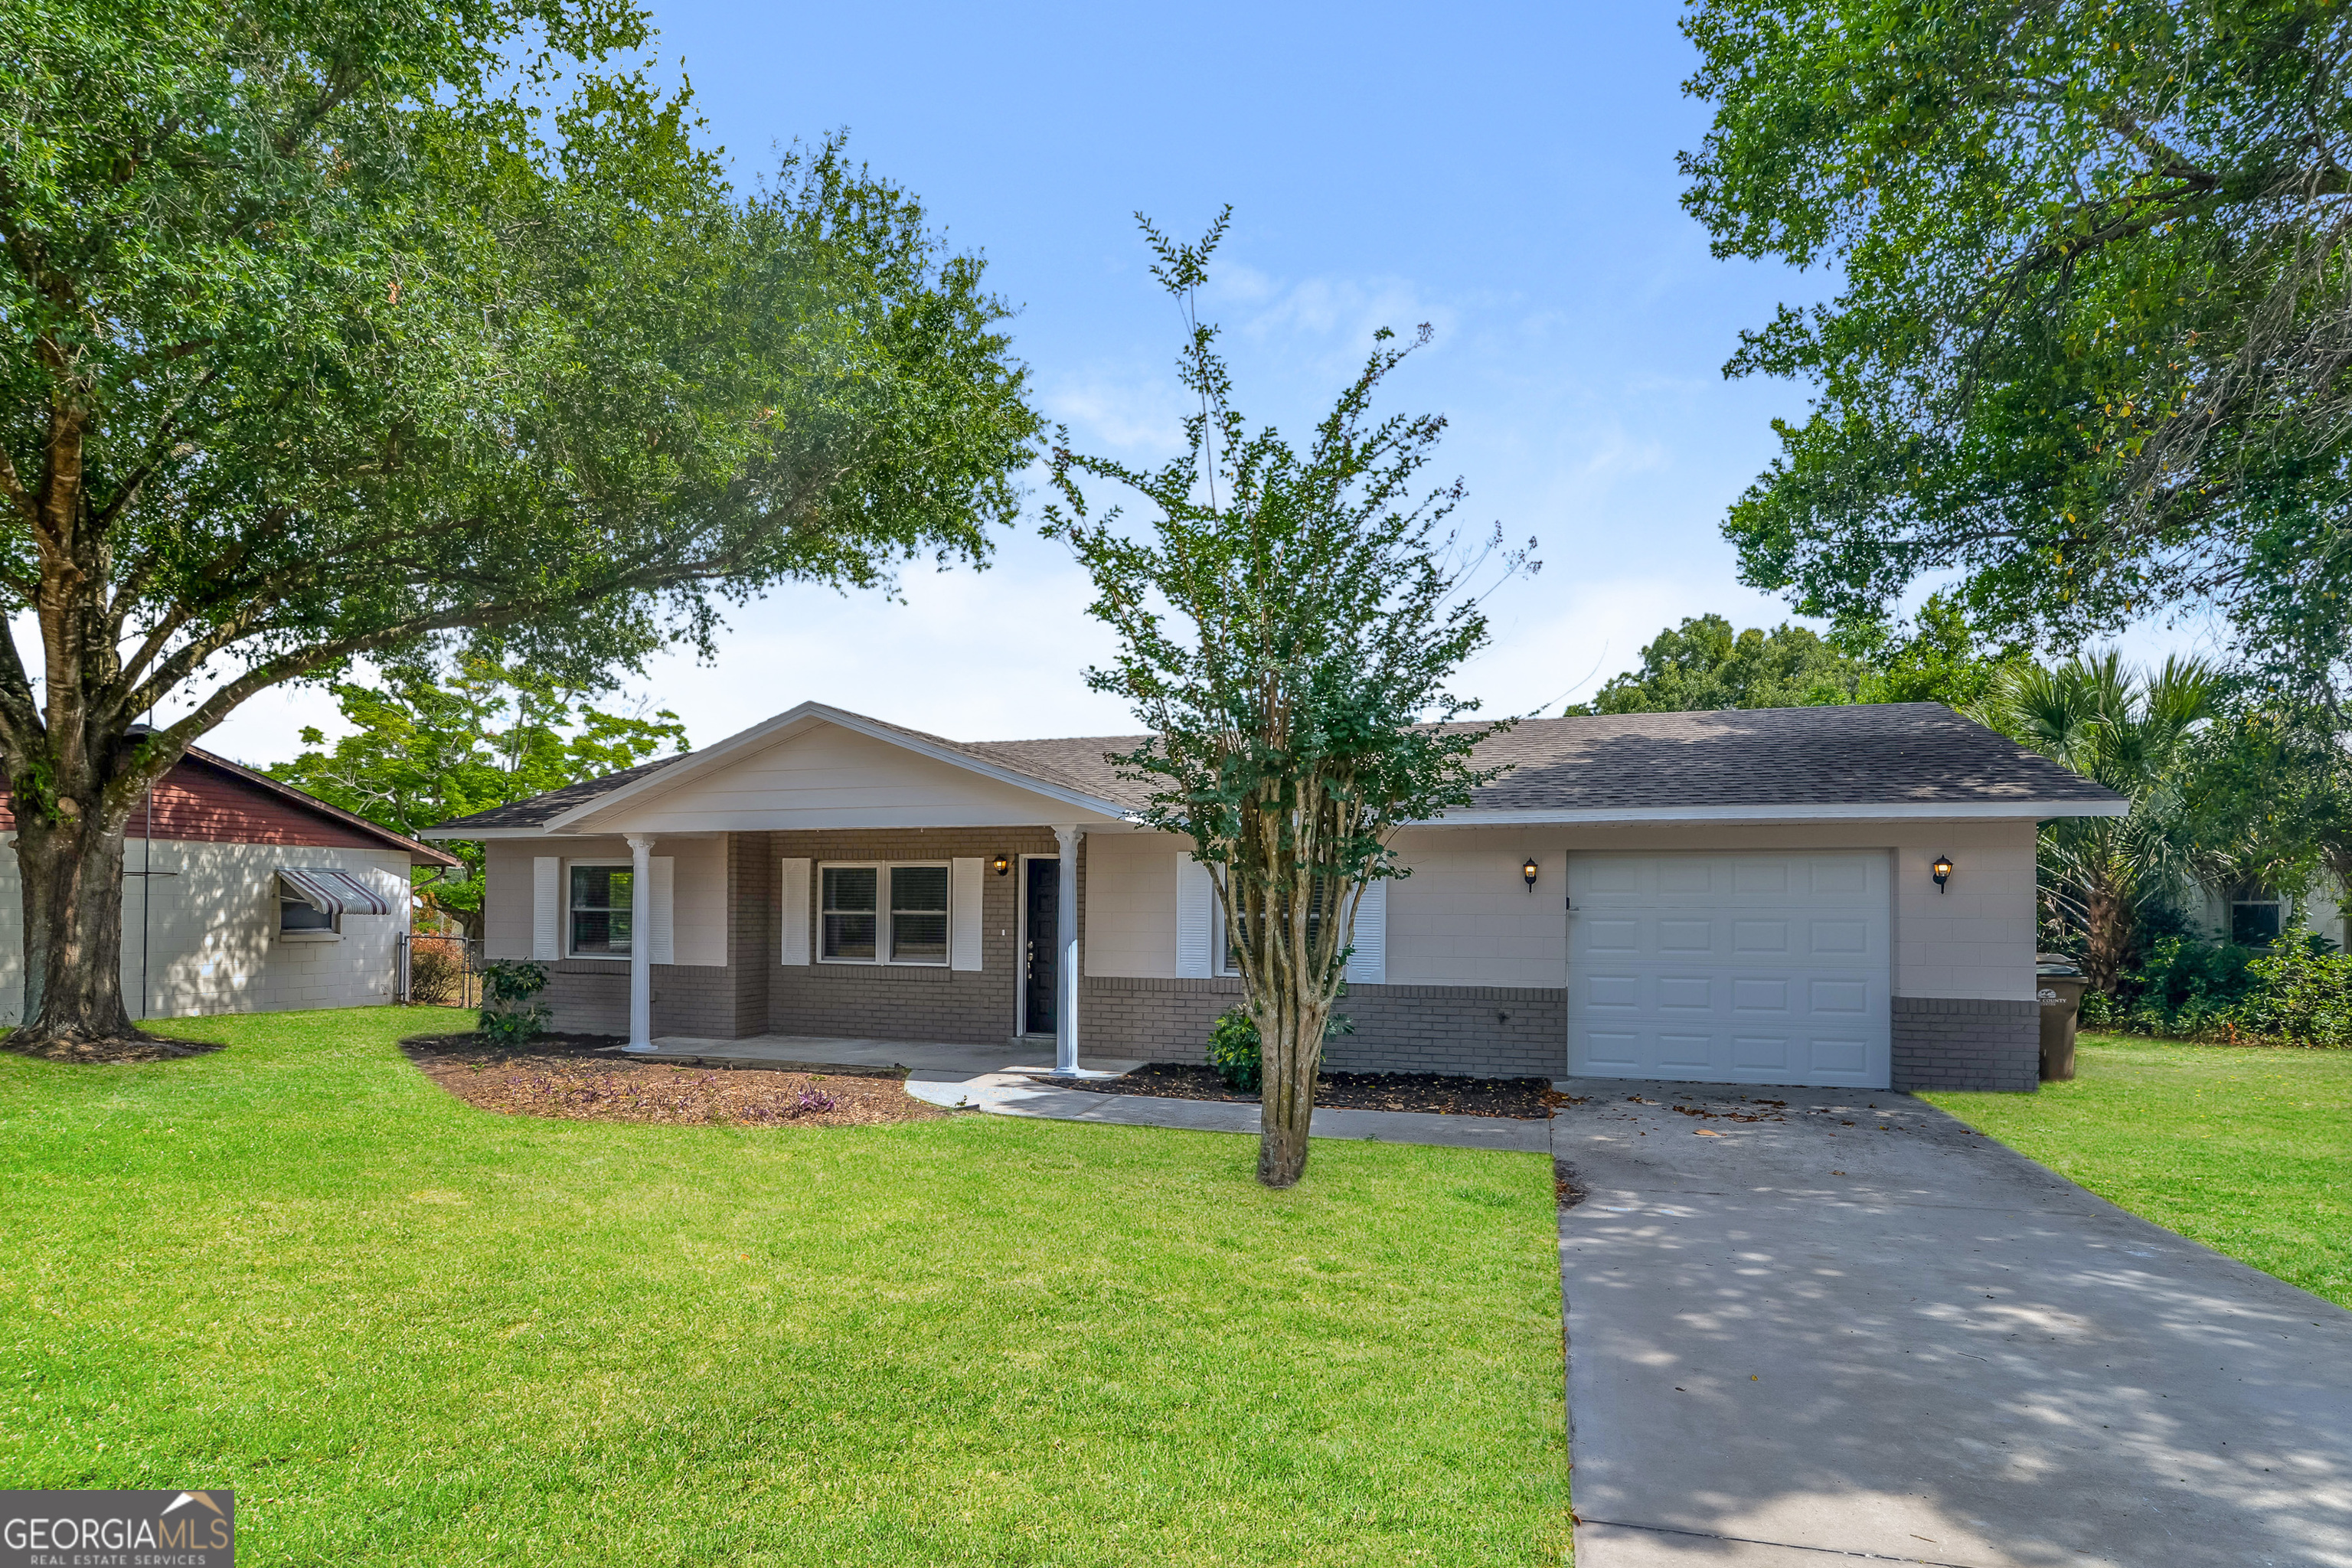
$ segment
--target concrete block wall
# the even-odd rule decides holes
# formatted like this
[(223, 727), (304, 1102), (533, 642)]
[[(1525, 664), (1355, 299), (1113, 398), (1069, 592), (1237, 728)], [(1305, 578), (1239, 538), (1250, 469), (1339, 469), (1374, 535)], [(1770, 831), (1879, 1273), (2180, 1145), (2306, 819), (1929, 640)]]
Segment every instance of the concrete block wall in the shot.
[[(390, 1004), (395, 997), (398, 940), (409, 928), (410, 873), (406, 853), (389, 849), (162, 839), (130, 842), (122, 889), (121, 989), (133, 1017), (167, 1017)], [(391, 908), (387, 916), (349, 912), (333, 935), (289, 937), (280, 932), (278, 868), (282, 866), (334, 868), (349, 871), (372, 886)], [(0, 850), (0, 1025), (19, 1023), (23, 985), (22, 894), (13, 849)]]
[(1951, 1089), (2003, 1092), (2033, 1092), (2039, 1086), (2040, 1009), (2037, 1002), (1971, 998), (1897, 997), (1892, 1003), (1892, 1088), (1900, 1090)]
[[(1425, 1072), (1479, 1077), (1556, 1077), (1565, 1069), (1565, 993), (1561, 988), (1355, 985), (1339, 1006), (1356, 1025), (1356, 1032), (1328, 1042), (1324, 1064), (1329, 1071)], [(1217, 1015), (1241, 1000), (1238, 980), (1091, 977), (1081, 993), (1080, 1032), (1087, 1056), (1193, 1063), (1204, 1061), (1207, 1037)]]

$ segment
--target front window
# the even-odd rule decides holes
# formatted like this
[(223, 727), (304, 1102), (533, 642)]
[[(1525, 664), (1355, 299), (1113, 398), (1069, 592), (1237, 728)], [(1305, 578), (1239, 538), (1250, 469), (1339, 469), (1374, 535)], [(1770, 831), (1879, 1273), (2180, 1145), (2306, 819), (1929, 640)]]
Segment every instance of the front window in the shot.
[(836, 961), (872, 961), (877, 957), (877, 895), (880, 868), (873, 866), (827, 866), (822, 871), (822, 905), (823, 958)]
[(949, 867), (912, 865), (893, 867), (890, 875), (892, 922), (891, 957), (897, 963), (943, 964), (948, 961)]
[(632, 951), (633, 869), (624, 865), (576, 865), (571, 868), (569, 917), (572, 954), (584, 957), (628, 957)]
[(821, 868), (821, 959), (830, 962), (943, 965), (949, 963), (950, 877), (947, 864), (833, 864)]
[[(1324, 909), (1327, 879), (1319, 877), (1311, 880), (1307, 925), (1307, 939), (1310, 952), (1319, 938)], [(1231, 934), (1225, 926), (1221, 897), (1213, 912), (1216, 922), (1215, 941), (1224, 958), (1221, 974), (1238, 975), (1242, 972), (1238, 953), (1229, 939)], [(1246, 917), (1239, 921), (1246, 937)]]

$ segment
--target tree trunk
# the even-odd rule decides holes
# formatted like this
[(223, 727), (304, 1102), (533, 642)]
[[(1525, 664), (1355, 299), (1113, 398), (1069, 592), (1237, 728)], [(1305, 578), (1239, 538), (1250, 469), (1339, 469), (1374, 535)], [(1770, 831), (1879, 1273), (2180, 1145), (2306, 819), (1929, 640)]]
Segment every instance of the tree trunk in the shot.
[(123, 826), (108, 825), (94, 814), (79, 813), (50, 821), (29, 801), (19, 810), (16, 849), (21, 883), (24, 922), (24, 1026), (9, 1040), (13, 1047), (50, 1056), (79, 1056), (137, 1033), (121, 1000), (120, 982)]
[(2087, 940), (2084, 967), (2086, 981), (2092, 987), (2109, 996), (2116, 995), (2132, 933), (2133, 924), (2131, 902), (2111, 887), (2095, 885), (2086, 889), (2084, 910)]
[(1256, 1020), (1261, 1040), (1262, 1134), (1257, 1175), (1263, 1184), (1281, 1189), (1294, 1185), (1303, 1177), (1307, 1159), (1316, 1081), (1328, 1008), (1280, 988)]
[(14, 846), (21, 885), (24, 933), (22, 1026), (6, 1037), (7, 1049), (54, 1059), (109, 1062), (185, 1055), (215, 1047), (158, 1038), (139, 1029), (125, 1006), (121, 990), (122, 904), (126, 812), (104, 805), (110, 795), (134, 799), (121, 785), (111, 790), (93, 776), (65, 775), (64, 786), (46, 791), (28, 775), (16, 780), (10, 801), (16, 826)]

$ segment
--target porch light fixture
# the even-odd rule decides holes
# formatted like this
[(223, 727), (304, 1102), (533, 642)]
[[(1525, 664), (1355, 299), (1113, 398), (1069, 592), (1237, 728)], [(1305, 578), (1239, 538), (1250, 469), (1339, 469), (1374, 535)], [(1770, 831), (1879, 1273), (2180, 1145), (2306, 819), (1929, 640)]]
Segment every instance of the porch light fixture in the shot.
[(993, 873), (1001, 877), (1008, 874), (1012, 865), (1011, 858), (1003, 854), (998, 854), (992, 858), (989, 863)]
[(1940, 894), (1946, 891), (1946, 883), (1954, 871), (1954, 865), (1948, 856), (1939, 856), (1931, 865), (1931, 874), (1937, 887)]
[(1529, 857), (1521, 867), (1522, 875), (1528, 888), (1531, 890), (1536, 883), (1539, 869), (1538, 862), (1533, 857)]

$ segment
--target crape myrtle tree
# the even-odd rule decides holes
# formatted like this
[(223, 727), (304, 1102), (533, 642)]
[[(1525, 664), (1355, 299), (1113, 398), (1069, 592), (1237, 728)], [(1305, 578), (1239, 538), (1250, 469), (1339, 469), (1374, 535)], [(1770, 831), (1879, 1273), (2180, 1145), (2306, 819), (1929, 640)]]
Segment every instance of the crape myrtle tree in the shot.
[[(870, 584), (913, 555), (978, 556), (988, 522), (1010, 519), (1035, 424), (975, 258), (947, 253), (908, 195), (847, 162), (837, 141), (786, 157), (774, 182), (732, 189), (684, 96), (647, 76), (648, 19), (626, 0), (458, 0), (446, 6), (92, 0), (0, 15), (0, 587), (38, 662), (0, 639), (0, 752), (16, 820), (26, 943), (26, 1014), (11, 1047), (90, 1057), (142, 1048), (116, 984), (123, 826), (132, 805), (193, 741), (272, 685), (334, 677), (356, 656), (412, 650), (437, 636), (490, 634), (531, 668), (581, 680), (680, 637), (708, 647), (719, 609), (786, 579)], [(170, 697), (170, 722), (133, 737), (133, 722)]]
[(1818, 393), (1809, 418), (1780, 426), (1783, 452), (1733, 509), (1727, 525), (1749, 584), (1788, 594), (1805, 613), (1866, 622), (1923, 576), (1957, 573), (1966, 610), (1996, 640), (2070, 647), (2166, 605), (2216, 604), (2237, 624), (2241, 655), (2281, 691), (2335, 705), (2352, 675), (2352, 7), (2325, 0), (1696, 0), (1682, 24), (1702, 56), (1687, 90), (1716, 106), (1705, 142), (1684, 159), (1687, 207), (1710, 229), (1717, 254), (1822, 267), (1832, 296), (1748, 332), (1727, 369), (1809, 381)]
[[(1231, 378), (1193, 303), (1229, 213), (1196, 245), (1174, 244), (1144, 221), (1158, 279), (1182, 308), (1189, 330), (1179, 374), (1201, 411), (1186, 419), (1186, 453), (1149, 471), (1054, 445), (1045, 531), (1068, 542), (1097, 591), (1091, 611), (1118, 635), (1116, 662), (1087, 673), (1091, 686), (1126, 699), (1150, 736), (1112, 762), (1150, 788), (1143, 823), (1186, 837), (1219, 879), (1225, 937), (1262, 1044), (1260, 1181), (1286, 1188), (1305, 1173), (1317, 1068), (1367, 884), (1404, 874), (1389, 846), (1396, 829), (1459, 805), (1498, 770), (1475, 765), (1474, 749), (1508, 723), (1460, 720), (1477, 706), (1448, 692), (1448, 679), (1488, 634), (1467, 579), (1491, 553), (1460, 555), (1441, 525), (1463, 495), (1459, 482), (1418, 494), (1413, 487), (1444, 427), (1439, 416), (1371, 416), (1377, 387), (1411, 351), (1383, 328), (1365, 365), (1299, 453), (1269, 427), (1252, 434), (1230, 402)], [(1125, 531), (1117, 508), (1095, 516), (1079, 481), (1102, 479), (1141, 498), (1152, 517), (1142, 537)], [(1521, 550), (1499, 555), (1505, 573), (1534, 568)]]

